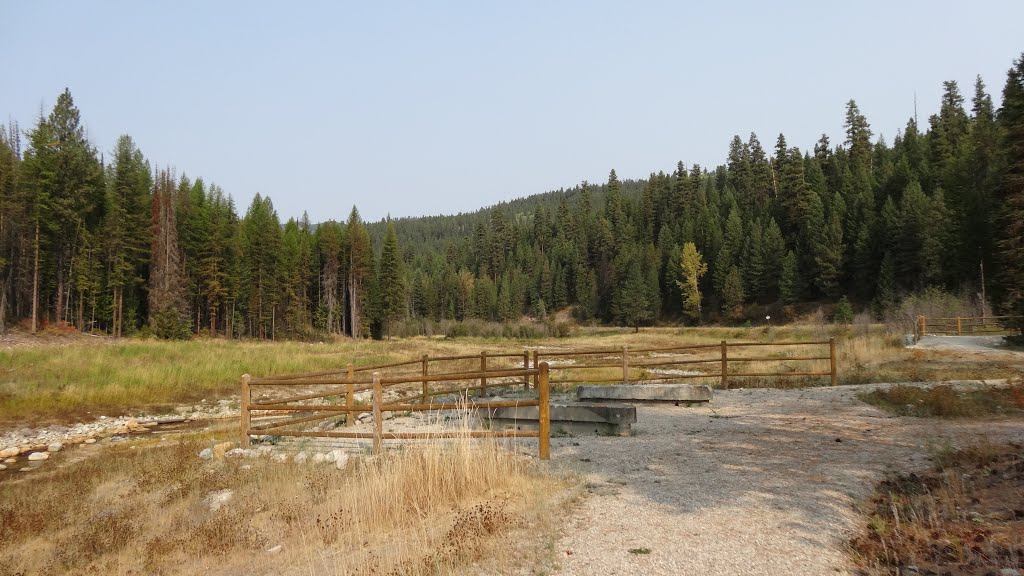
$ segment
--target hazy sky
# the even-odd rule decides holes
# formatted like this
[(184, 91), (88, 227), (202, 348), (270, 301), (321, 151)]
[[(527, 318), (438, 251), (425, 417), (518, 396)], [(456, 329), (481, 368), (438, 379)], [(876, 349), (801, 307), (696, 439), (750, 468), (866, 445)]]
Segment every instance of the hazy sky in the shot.
[(271, 196), (283, 220), (307, 210), (314, 221), (344, 218), (354, 203), (366, 218), (459, 212), (588, 180), (602, 182), (613, 167), (621, 178), (641, 178), (657, 170), (671, 171), (677, 161), (713, 166), (724, 161), (731, 135), (755, 132), (769, 150), (781, 130), (792, 146), (811, 147), (823, 131), (840, 142), (845, 101), (855, 98), (875, 131), (890, 140), (912, 113), (915, 92), (922, 122), (936, 110), (942, 80), (957, 79), (969, 101), (975, 75), (981, 74), (997, 101), (1008, 69), (1024, 48), (1024, 3), (1020, 0), (959, 2), (588, 2), (149, 2), (67, 2), (0, 0), (0, 49), (5, 56), (0, 79), (0, 112), (30, 129), (42, 105), (48, 113), (62, 88), (69, 86), (96, 147), (109, 154), (119, 134), (131, 134), (150, 161), (217, 183), (234, 196), (242, 213), (256, 192)]

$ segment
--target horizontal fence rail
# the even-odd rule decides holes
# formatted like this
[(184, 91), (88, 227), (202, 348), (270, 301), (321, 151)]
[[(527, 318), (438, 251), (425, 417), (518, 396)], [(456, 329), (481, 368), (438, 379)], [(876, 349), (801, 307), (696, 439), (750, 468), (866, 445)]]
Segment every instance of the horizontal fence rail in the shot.
[(1011, 327), (1012, 322), (1024, 319), (1020, 316), (953, 317), (929, 317), (923, 316), (918, 316), (915, 328), (915, 342), (927, 335), (961, 336), (968, 335), (1005, 335), (1019, 333), (1018, 329)]
[[(290, 437), (317, 437), (372, 440), (374, 453), (381, 453), (383, 440), (503, 437), (523, 437), (538, 438), (538, 451), (540, 459), (547, 460), (550, 456), (550, 434), (549, 369), (547, 363), (541, 363), (537, 368), (432, 374), (383, 376), (380, 371), (373, 372), (369, 388), (355, 385), (354, 370), (350, 364), (347, 372), (350, 377), (346, 388), (256, 402), (252, 401), (252, 387), (257, 386), (277, 386), (296, 382), (286, 378), (266, 378), (256, 379), (244, 374), (241, 380), (241, 444), (247, 447), (251, 445), (250, 434), (259, 433)], [(383, 413), (472, 409), (491, 409), (507, 407), (538, 407), (538, 431), (505, 430), (499, 431), (387, 432), (383, 431)], [(527, 383), (532, 375), (538, 382), (536, 399), (484, 401), (468, 399), (469, 390), (486, 391), (486, 384), (460, 386), (456, 388), (430, 391), (427, 386), (432, 382), (486, 381), (486, 378), (514, 378)], [(302, 430), (289, 429), (291, 426), (323, 420), (345, 413), (347, 426), (353, 426), (355, 414), (368, 411), (373, 414), (373, 432)], [(406, 401), (386, 404), (383, 398), (384, 387), (421, 381), (424, 387), (418, 403)], [(252, 412), (314, 413), (256, 425), (252, 423)], [(371, 406), (355, 405), (353, 396), (357, 389), (372, 390)], [(431, 402), (431, 396), (454, 393), (465, 394), (463, 402)], [(293, 404), (306, 400), (331, 398), (345, 396), (345, 404)], [(395, 363), (385, 367), (396, 367), (405, 363)], [(321, 384), (315, 381), (305, 381), (310, 385)]]
[[(550, 442), (549, 399), (551, 385), (582, 383), (636, 383), (689, 380), (717, 380), (721, 389), (728, 389), (733, 378), (829, 377), (831, 385), (837, 384), (836, 339), (804, 342), (727, 342), (654, 347), (623, 347), (586, 350), (536, 350), (511, 353), (490, 353), (433, 357), (425, 355), (415, 360), (357, 367), (351, 362), (342, 370), (241, 378), (241, 444), (250, 446), (250, 434), (269, 434), (277, 436), (372, 439), (375, 452), (380, 450), (382, 440), (396, 439), (466, 437), (538, 437), (540, 458), (548, 459)], [(392, 433), (382, 430), (382, 413), (538, 406), (539, 431), (499, 431)], [(359, 412), (373, 413), (373, 432), (302, 430), (301, 426), (332, 418), (344, 418), (346, 429), (355, 426)], [(520, 387), (532, 397), (523, 399), (486, 401), (490, 389)], [(386, 404), (383, 399), (383, 390), (392, 387), (406, 396)], [(371, 404), (356, 404), (355, 394), (371, 390)], [(280, 418), (269, 422), (252, 423), (253, 412)], [(435, 396), (460, 395), (460, 402), (434, 401)], [(770, 366), (759, 372), (751, 366), (782, 363), (782, 369)], [(254, 399), (253, 389), (267, 391)], [(789, 356), (784, 350), (802, 346)]]

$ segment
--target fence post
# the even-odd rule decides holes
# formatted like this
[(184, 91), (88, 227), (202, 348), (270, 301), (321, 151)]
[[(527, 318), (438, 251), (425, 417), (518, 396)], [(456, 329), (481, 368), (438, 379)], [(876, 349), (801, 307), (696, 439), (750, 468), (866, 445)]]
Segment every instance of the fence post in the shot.
[[(539, 369), (539, 351), (534, 349), (533, 354), (533, 369)], [(534, 388), (538, 390), (539, 384), (539, 375), (534, 375)]]
[(346, 413), (346, 426), (354, 426), (355, 422), (355, 414), (352, 410), (354, 406), (354, 367), (352, 363), (347, 364), (347, 379), (346, 402), (346, 407), (349, 409)]
[(250, 447), (251, 443), (249, 435), (251, 423), (250, 411), (249, 407), (251, 400), (250, 375), (245, 373), (241, 378), (241, 389), (240, 412), (241, 421), (240, 434), (240, 446), (244, 448)]
[(832, 387), (837, 385), (837, 369), (836, 354), (835, 337), (831, 337), (829, 341), (830, 349), (830, 363), (831, 383)]
[(538, 376), (539, 382), (537, 389), (538, 393), (539, 433), (538, 437), (539, 443), (539, 458), (542, 460), (549, 460), (550, 456), (550, 433), (549, 388), (549, 366), (547, 362), (544, 362), (539, 365), (539, 372)]
[(381, 407), (382, 405), (382, 387), (379, 372), (373, 372), (373, 390), (372, 394), (374, 427), (373, 436), (373, 454), (381, 454), (382, 445), (383, 427), (383, 420)]
[(429, 382), (427, 378), (428, 374), (429, 355), (425, 354), (422, 357), (422, 376), (425, 378), (422, 382), (422, 404), (429, 404)]
[(961, 323), (961, 319), (959, 316), (956, 318), (957, 322), (957, 335), (960, 336), (962, 335)]
[(727, 390), (729, 386), (728, 381), (727, 347), (727, 343), (724, 339), (721, 343), (721, 388)]
[[(486, 373), (487, 367), (486, 355), (486, 351), (482, 351), (480, 355), (481, 357), (480, 364), (480, 368), (481, 372)], [(487, 396), (487, 379), (485, 376), (481, 376), (480, 380), (481, 386), (481, 396)]]
[(628, 384), (629, 369), (628, 350), (628, 346), (624, 345), (622, 349), (623, 380), (623, 384)]
[[(524, 350), (523, 355), (523, 367), (524, 371), (528, 371), (530, 366), (529, 361), (529, 352)], [(524, 379), (523, 384), (524, 386), (524, 390), (529, 390), (529, 375), (524, 373)]]

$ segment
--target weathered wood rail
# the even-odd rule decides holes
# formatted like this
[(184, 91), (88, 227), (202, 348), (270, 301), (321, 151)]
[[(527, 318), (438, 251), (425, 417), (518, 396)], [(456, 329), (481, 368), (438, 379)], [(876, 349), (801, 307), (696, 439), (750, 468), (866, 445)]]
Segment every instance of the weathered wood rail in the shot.
[[(645, 348), (633, 348), (627, 347), (580, 351), (533, 351), (533, 365), (547, 359), (568, 358), (573, 364), (551, 364), (551, 371), (565, 374), (560, 378), (552, 380), (552, 384), (595, 383), (635, 383), (687, 379), (718, 379), (721, 389), (727, 389), (731, 378), (761, 377), (766, 378), (829, 376), (831, 385), (837, 384), (836, 338), (830, 340), (805, 342), (767, 342), (763, 343), (722, 341), (718, 343)], [(730, 365), (763, 363), (826, 362), (828, 369), (810, 367), (805, 370), (766, 372), (730, 371)], [(804, 347), (817, 350), (802, 356), (738, 356), (730, 354), (730, 350), (752, 347)], [(670, 369), (683, 366), (699, 368), (703, 365), (708, 369), (682, 373), (658, 375), (649, 369)], [(674, 354), (678, 356), (700, 356), (696, 358), (652, 359), (648, 356), (653, 353)], [(616, 375), (594, 375), (597, 370), (606, 372), (614, 368)], [(597, 362), (574, 363), (595, 356), (599, 357)]]
[(917, 319), (915, 327), (915, 342), (927, 335), (963, 336), (966, 335), (1004, 335), (1018, 333), (1019, 330), (1009, 327), (1010, 321), (1023, 319), (1019, 316), (953, 317), (929, 317), (921, 315)]
[[(688, 379), (718, 380), (721, 389), (727, 389), (734, 378), (829, 377), (832, 385), (837, 383), (836, 339), (806, 342), (729, 342), (641, 348), (629, 347), (565, 351), (536, 350), (511, 353), (488, 353), (434, 357), (427, 355), (415, 360), (357, 367), (351, 362), (342, 370), (259, 377), (241, 377), (241, 442), (248, 447), (252, 434), (267, 434), (279, 436), (372, 439), (375, 452), (381, 450), (382, 440), (459, 437), (539, 437), (540, 458), (548, 459), (550, 431), (549, 398), (551, 385), (621, 382), (627, 384)], [(476, 431), (408, 433), (385, 432), (382, 428), (383, 412), (497, 408), (538, 406), (541, 420), (540, 431)], [(293, 427), (344, 415), (346, 428), (354, 426), (359, 412), (372, 412), (374, 432), (301, 430)], [(532, 387), (537, 399), (485, 401), (489, 390), (522, 386), (525, 392)], [(253, 387), (278, 391), (305, 387), (303, 393), (253, 400)], [(750, 371), (749, 365), (770, 363), (788, 365), (795, 362), (807, 368), (767, 371)], [(253, 424), (252, 413), (302, 413), (291, 417)], [(393, 387), (408, 395), (399, 402), (384, 404), (383, 389)], [(372, 390), (370, 406), (356, 403), (354, 394)], [(434, 402), (433, 397), (458, 394), (462, 399), (456, 403)], [(706, 369), (666, 374), (657, 371), (690, 367)], [(740, 351), (751, 348), (770, 351), (757, 355)], [(802, 346), (797, 355), (786, 355), (783, 350)], [(478, 397), (471, 400), (469, 392), (478, 392)], [(316, 400), (329, 402), (321, 404), (304, 403)], [(561, 376), (551, 380), (552, 371)]]
[[(243, 375), (241, 381), (241, 445), (250, 446), (253, 433), (295, 437), (318, 437), (348, 439), (372, 439), (374, 453), (381, 452), (383, 440), (500, 437), (537, 437), (539, 457), (546, 461), (550, 455), (549, 382), (548, 364), (544, 362), (534, 369), (500, 370), (472, 372), (382, 376), (380, 369), (398, 367), (411, 363), (397, 363), (364, 368), (363, 372), (376, 368), (368, 384), (355, 379), (356, 370), (350, 363), (345, 380), (333, 378), (337, 373), (330, 372), (262, 378)], [(536, 406), (540, 415), (539, 431), (523, 431), (384, 432), (382, 413), (470, 409), (487, 409)], [(490, 401), (470, 400), (468, 394), (472, 390), (486, 391), (488, 378), (516, 378), (528, 384), (530, 376), (537, 377), (537, 398), (506, 401)], [(346, 414), (346, 423), (352, 427), (356, 413), (370, 411), (373, 415), (373, 432), (302, 430), (290, 429), (294, 425), (305, 424)], [(252, 387), (315, 386), (333, 386), (328, 391), (253, 402)], [(416, 382), (423, 384), (423, 393), (417, 402), (384, 403), (383, 388)], [(313, 412), (313, 414), (253, 425), (252, 412)], [(459, 382), (480, 381), (479, 385), (467, 385), (430, 391), (428, 387), (431, 382)], [(345, 404), (297, 404), (296, 402), (345, 396)], [(364, 390), (372, 390), (370, 406), (354, 404), (354, 393)], [(464, 396), (457, 402), (431, 402), (430, 397), (455, 393)]]

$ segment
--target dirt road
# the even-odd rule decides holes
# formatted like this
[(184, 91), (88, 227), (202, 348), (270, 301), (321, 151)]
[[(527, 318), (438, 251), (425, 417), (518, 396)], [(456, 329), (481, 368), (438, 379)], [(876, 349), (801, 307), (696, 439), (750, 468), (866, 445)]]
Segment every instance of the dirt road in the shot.
[(590, 495), (566, 526), (565, 534), (557, 543), (558, 574), (659, 574), (729, 575), (741, 574), (816, 575), (849, 573), (849, 567), (843, 546), (862, 521), (853, 509), (887, 470), (926, 467), (930, 448), (965, 445), (984, 438), (1024, 440), (1024, 424), (1021, 420), (953, 421), (893, 417), (857, 400), (856, 393), (878, 385), (792, 390), (733, 390), (718, 393), (711, 407), (639, 406), (634, 437), (584, 437), (554, 440), (553, 463), (578, 470), (585, 477)]

